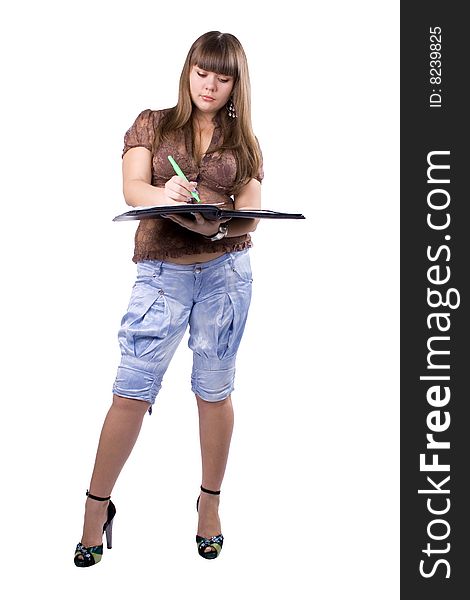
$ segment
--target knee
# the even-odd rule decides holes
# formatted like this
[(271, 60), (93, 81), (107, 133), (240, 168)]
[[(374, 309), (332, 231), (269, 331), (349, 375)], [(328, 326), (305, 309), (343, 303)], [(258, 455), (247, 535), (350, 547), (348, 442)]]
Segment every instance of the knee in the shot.
[(144, 414), (148, 410), (150, 405), (147, 401), (119, 396), (113, 393), (113, 400), (112, 405), (116, 408), (140, 413)]
[(196, 393), (195, 395), (198, 405), (202, 407), (207, 407), (213, 405), (221, 406), (226, 405), (231, 403), (231, 396), (230, 394), (226, 397), (221, 400), (210, 400), (204, 399)]

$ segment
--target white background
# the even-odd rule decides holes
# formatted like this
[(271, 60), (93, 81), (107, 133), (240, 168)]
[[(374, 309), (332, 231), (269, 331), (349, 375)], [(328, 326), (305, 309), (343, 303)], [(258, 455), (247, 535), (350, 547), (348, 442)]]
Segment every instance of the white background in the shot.
[[(398, 599), (398, 407), (398, 118), (398, 2), (320, 2), (186, 1), (44, 2), (20, 1), (0, 14), (2, 63), (1, 131), (2, 389), (1, 447), (2, 455), (2, 583), (11, 598), (157, 598), (219, 597), (224, 600), (278, 596), (325, 599)], [(190, 44), (202, 33), (215, 29), (236, 34), (247, 52), (252, 83), (254, 129), (262, 147), (265, 162), (264, 207), (305, 213), (306, 221), (262, 222), (253, 237), (254, 298), (237, 368), (234, 434), (219, 507), (225, 546), (217, 561), (203, 561), (196, 551), (196, 504), (201, 475), (196, 403), (189, 387), (191, 355), (184, 339), (170, 367), (151, 417), (146, 416), (139, 440), (112, 494), (118, 511), (114, 528), (114, 547), (96, 568), (76, 569), (72, 554), (81, 534), (83, 508), (101, 426), (110, 401), (119, 355), (117, 332), (136, 272), (131, 260), (136, 222), (112, 223), (112, 217), (126, 210), (121, 189), (121, 155), (124, 133), (141, 110), (175, 105), (179, 75)]]

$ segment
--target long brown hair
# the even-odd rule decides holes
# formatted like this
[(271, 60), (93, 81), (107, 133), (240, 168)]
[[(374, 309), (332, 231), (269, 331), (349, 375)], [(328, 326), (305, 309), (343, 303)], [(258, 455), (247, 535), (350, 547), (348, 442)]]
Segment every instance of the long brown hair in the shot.
[(252, 129), (251, 116), (251, 91), (247, 59), (241, 43), (233, 34), (212, 31), (204, 34), (197, 39), (190, 48), (180, 76), (178, 104), (167, 111), (157, 127), (153, 148), (154, 153), (161, 141), (170, 139), (171, 132), (180, 129), (190, 135), (195, 148), (192, 118), (193, 104), (191, 99), (189, 82), (191, 69), (195, 65), (205, 70), (233, 77), (234, 83), (231, 96), (236, 112), (236, 118), (229, 117), (227, 109), (223, 108), (218, 113), (222, 129), (222, 144), (211, 151), (231, 150), (235, 156), (237, 164), (237, 174), (234, 186), (234, 194), (252, 178), (258, 174), (262, 161), (259, 145)]

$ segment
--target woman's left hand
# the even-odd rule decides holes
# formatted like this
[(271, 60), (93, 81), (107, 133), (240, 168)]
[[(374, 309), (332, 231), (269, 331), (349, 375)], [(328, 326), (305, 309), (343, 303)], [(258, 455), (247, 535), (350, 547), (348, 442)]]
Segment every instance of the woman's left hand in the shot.
[(219, 225), (230, 220), (230, 218), (221, 219), (219, 220), (207, 220), (199, 213), (195, 212), (194, 215), (195, 219), (189, 218), (174, 214), (166, 215), (164, 217), (170, 219), (179, 225), (189, 230), (204, 236), (214, 236), (218, 231)]

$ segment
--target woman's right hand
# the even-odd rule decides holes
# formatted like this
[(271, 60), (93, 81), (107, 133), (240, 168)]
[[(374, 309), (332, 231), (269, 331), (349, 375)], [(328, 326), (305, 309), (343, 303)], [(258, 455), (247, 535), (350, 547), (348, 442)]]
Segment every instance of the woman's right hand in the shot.
[(165, 190), (165, 198), (171, 205), (173, 202), (180, 203), (187, 203), (192, 197), (191, 192), (196, 190), (197, 184), (196, 182), (189, 182), (177, 175), (175, 175), (167, 181), (164, 188)]

